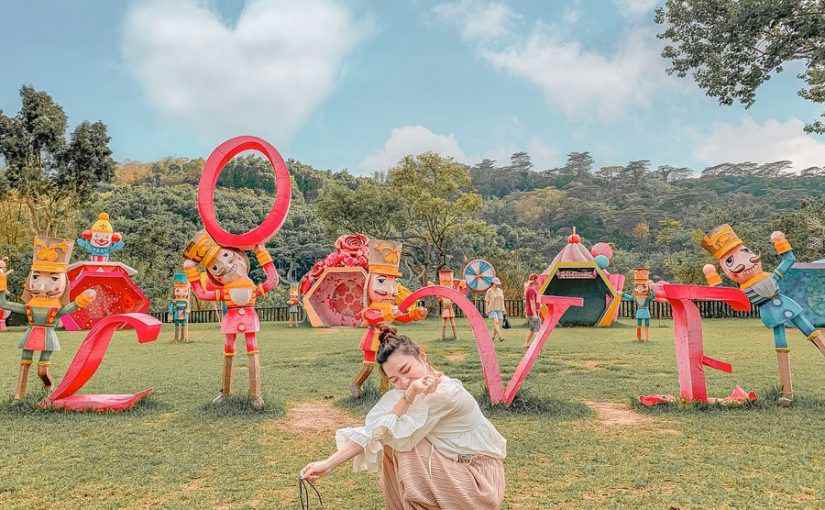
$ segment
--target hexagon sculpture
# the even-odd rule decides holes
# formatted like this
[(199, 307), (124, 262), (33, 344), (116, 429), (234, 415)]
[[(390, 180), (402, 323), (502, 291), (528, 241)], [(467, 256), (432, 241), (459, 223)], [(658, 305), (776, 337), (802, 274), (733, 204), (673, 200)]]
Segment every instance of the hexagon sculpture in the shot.
[[(617, 317), (622, 297), (621, 293), (624, 282), (624, 275), (610, 273), (605, 269), (610, 260), (608, 254), (600, 253), (595, 255), (582, 244), (581, 238), (573, 228), (573, 234), (568, 237), (567, 244), (557, 255), (547, 269), (543, 272), (539, 289), (542, 296), (579, 297), (584, 300), (583, 306), (568, 308), (559, 321), (561, 326), (587, 326), (606, 327), (612, 325)], [(601, 249), (605, 243), (598, 243)]]
[(67, 272), (70, 283), (69, 295), (72, 300), (83, 291), (90, 288), (96, 290), (98, 296), (89, 306), (62, 317), (61, 321), (66, 331), (89, 330), (100, 320), (113, 315), (132, 313), (145, 313), (149, 311), (150, 301), (132, 279), (138, 271), (120, 262), (101, 262), (83, 261), (70, 265)]
[(816, 327), (825, 327), (825, 258), (816, 262), (802, 263), (795, 263), (779, 282), (780, 291), (801, 305), (806, 316)]
[(317, 262), (310, 271), (301, 280), (299, 289), (303, 296), (303, 303), (307, 319), (313, 327), (328, 327), (341, 326), (356, 327), (361, 325), (360, 312), (367, 305), (365, 287), (367, 280), (367, 266), (368, 238), (362, 234), (349, 234), (339, 237), (335, 244), (335, 250), (323, 259)]

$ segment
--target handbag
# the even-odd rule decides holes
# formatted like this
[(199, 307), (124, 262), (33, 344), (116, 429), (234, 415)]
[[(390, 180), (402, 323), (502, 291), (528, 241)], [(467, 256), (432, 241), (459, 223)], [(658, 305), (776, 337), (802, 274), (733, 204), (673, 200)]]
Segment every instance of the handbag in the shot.
[(504, 316), (502, 324), (503, 329), (511, 329), (511, 327), (510, 323), (506, 314), (504, 314)]

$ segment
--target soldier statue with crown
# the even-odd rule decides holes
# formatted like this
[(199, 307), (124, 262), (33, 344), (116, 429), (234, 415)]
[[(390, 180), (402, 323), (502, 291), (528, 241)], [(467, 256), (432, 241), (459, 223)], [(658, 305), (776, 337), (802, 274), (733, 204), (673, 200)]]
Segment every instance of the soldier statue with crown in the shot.
[(174, 278), (172, 299), (168, 301), (168, 312), (174, 325), (175, 331), (173, 343), (175, 342), (190, 343), (188, 325), (189, 317), (191, 309), (190, 301), (191, 287), (184, 273), (175, 273)]
[(650, 311), (650, 305), (655, 299), (655, 294), (653, 288), (652, 283), (649, 279), (649, 269), (644, 267), (634, 268), (634, 289), (633, 294), (623, 293), (623, 299), (630, 301), (634, 301), (636, 305), (635, 317), (636, 321), (636, 339), (640, 342), (646, 342), (650, 341), (649, 330), (651, 316)]
[[(254, 408), (261, 409), (265, 405), (261, 395), (260, 376), (260, 364), (256, 337), (260, 324), (255, 308), (256, 299), (264, 295), (278, 285), (279, 277), (271, 256), (263, 245), (255, 246), (254, 253), (267, 278), (263, 283), (256, 285), (248, 276), (250, 266), (247, 257), (241, 250), (218, 245), (205, 231), (200, 231), (185, 249), (184, 271), (195, 295), (200, 300), (222, 302), (227, 308), (221, 323), (221, 332), (225, 334), (224, 355), (224, 367), (221, 391), (213, 402), (222, 402), (231, 392), (232, 369), (236, 338), (239, 333), (245, 335), (249, 376), (249, 394)], [(206, 270), (208, 287), (201, 286), (201, 275), (198, 264)]]
[(83, 231), (77, 241), (77, 245), (90, 254), (90, 261), (97, 262), (108, 262), (112, 252), (124, 248), (124, 243), (121, 233), (113, 231), (113, 228), (109, 220), (109, 215), (105, 212), (101, 212), (98, 217), (89, 230)]
[[(363, 353), (363, 366), (351, 384), (352, 398), (360, 398), (362, 394), (362, 386), (373, 370), (379, 345), (379, 334), (381, 329), (393, 322), (410, 322), (424, 319), (427, 315), (426, 308), (414, 306), (402, 314), (398, 306), (411, 292), (396, 280), (402, 275), (399, 270), (401, 251), (401, 244), (393, 241), (370, 239), (368, 247), (368, 278), (365, 290), (369, 305), (359, 313), (367, 328), (362, 338), (360, 346)], [(387, 387), (387, 382), (382, 380), (382, 389)]]
[[(744, 291), (753, 306), (758, 307), (763, 324), (772, 329), (778, 364), (781, 392), (780, 404), (789, 406), (793, 399), (793, 393), (788, 343), (786, 338), (785, 325), (792, 322), (825, 356), (825, 336), (821, 331), (817, 331), (812, 324), (805, 316), (799, 304), (779, 291), (778, 282), (796, 261), (791, 246), (784, 233), (776, 231), (771, 234), (771, 240), (777, 254), (781, 256), (780, 265), (771, 273), (764, 272), (760, 256), (748, 248), (728, 224), (723, 224), (704, 236), (702, 246), (717, 260), (724, 273)], [(722, 281), (713, 264), (707, 264), (703, 269), (709, 285), (718, 286)]]
[(56, 323), (62, 316), (89, 305), (96, 298), (96, 292), (91, 289), (84, 290), (72, 303), (68, 302), (68, 281), (66, 273), (74, 245), (71, 240), (49, 238), (44, 236), (37, 236), (34, 240), (33, 262), (22, 295), (23, 304), (7, 301), (7, 280), (5, 272), (0, 272), (0, 308), (25, 315), (27, 322), (27, 328), (17, 347), (22, 349), (19, 377), (14, 398), (19, 400), (25, 397), (29, 370), (34, 358), (34, 352), (39, 352), (38, 367), (37, 372), (46, 390), (50, 391), (52, 383), (48, 370), (52, 353), (61, 349), (55, 330)]

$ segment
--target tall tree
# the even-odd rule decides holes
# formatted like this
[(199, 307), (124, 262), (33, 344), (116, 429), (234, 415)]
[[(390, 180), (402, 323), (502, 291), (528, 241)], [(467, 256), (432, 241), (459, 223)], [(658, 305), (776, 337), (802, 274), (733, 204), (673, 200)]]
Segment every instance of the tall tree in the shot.
[(105, 124), (82, 122), (74, 131), (67, 145), (65, 137), (67, 119), (63, 109), (46, 93), (24, 85), (20, 90), (21, 110), (12, 118), (0, 111), (0, 152), (6, 163), (4, 180), (7, 184), (6, 199), (22, 201), (28, 207), (32, 231), (36, 233), (50, 234), (71, 229), (77, 202), (85, 200), (99, 182), (110, 182), (114, 172), (114, 164), (108, 144), (110, 140)]
[[(657, 9), (655, 19), (657, 23), (665, 25), (665, 30), (658, 37), (670, 41), (661, 54), (672, 62), (668, 72), (684, 77), (691, 73), (700, 87), (722, 104), (729, 105), (738, 100), (748, 108), (755, 102), (757, 88), (773, 75), (782, 72), (785, 65), (792, 62), (800, 62), (805, 68), (798, 76), (808, 85), (799, 91), (799, 95), (815, 103), (825, 103), (825, 0), (667, 0), (664, 6)], [(817, 120), (805, 125), (805, 132), (825, 133), (825, 121)]]

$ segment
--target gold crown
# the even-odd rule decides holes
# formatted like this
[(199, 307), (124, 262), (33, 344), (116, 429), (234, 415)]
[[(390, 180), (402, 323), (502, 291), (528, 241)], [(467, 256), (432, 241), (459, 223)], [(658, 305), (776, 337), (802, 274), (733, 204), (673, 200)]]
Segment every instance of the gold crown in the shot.
[(44, 271), (54, 273), (62, 273), (66, 272), (68, 264), (71, 258), (74, 242), (70, 240), (49, 238), (44, 236), (37, 236), (34, 240), (34, 249), (32, 265), (31, 267), (33, 271)]
[(101, 212), (98, 217), (97, 221), (94, 222), (90, 230), (93, 232), (113, 233), (113, 228), (109, 220), (109, 215), (105, 212)]
[(369, 249), (368, 268), (369, 272), (395, 276), (401, 276), (399, 269), (402, 244), (400, 243), (391, 241), (370, 239), (368, 244)]
[(714, 258), (719, 259), (735, 248), (744, 244), (729, 224), (723, 224), (714, 229), (702, 239), (701, 246), (709, 252)]
[(645, 282), (649, 281), (649, 269), (644, 267), (634, 268), (634, 274), (633, 279), (635, 284), (645, 283)]
[(184, 251), (184, 257), (195, 262), (201, 263), (202, 265), (207, 266), (214, 260), (221, 248), (205, 231), (201, 231), (196, 234), (194, 239), (188, 244)]

